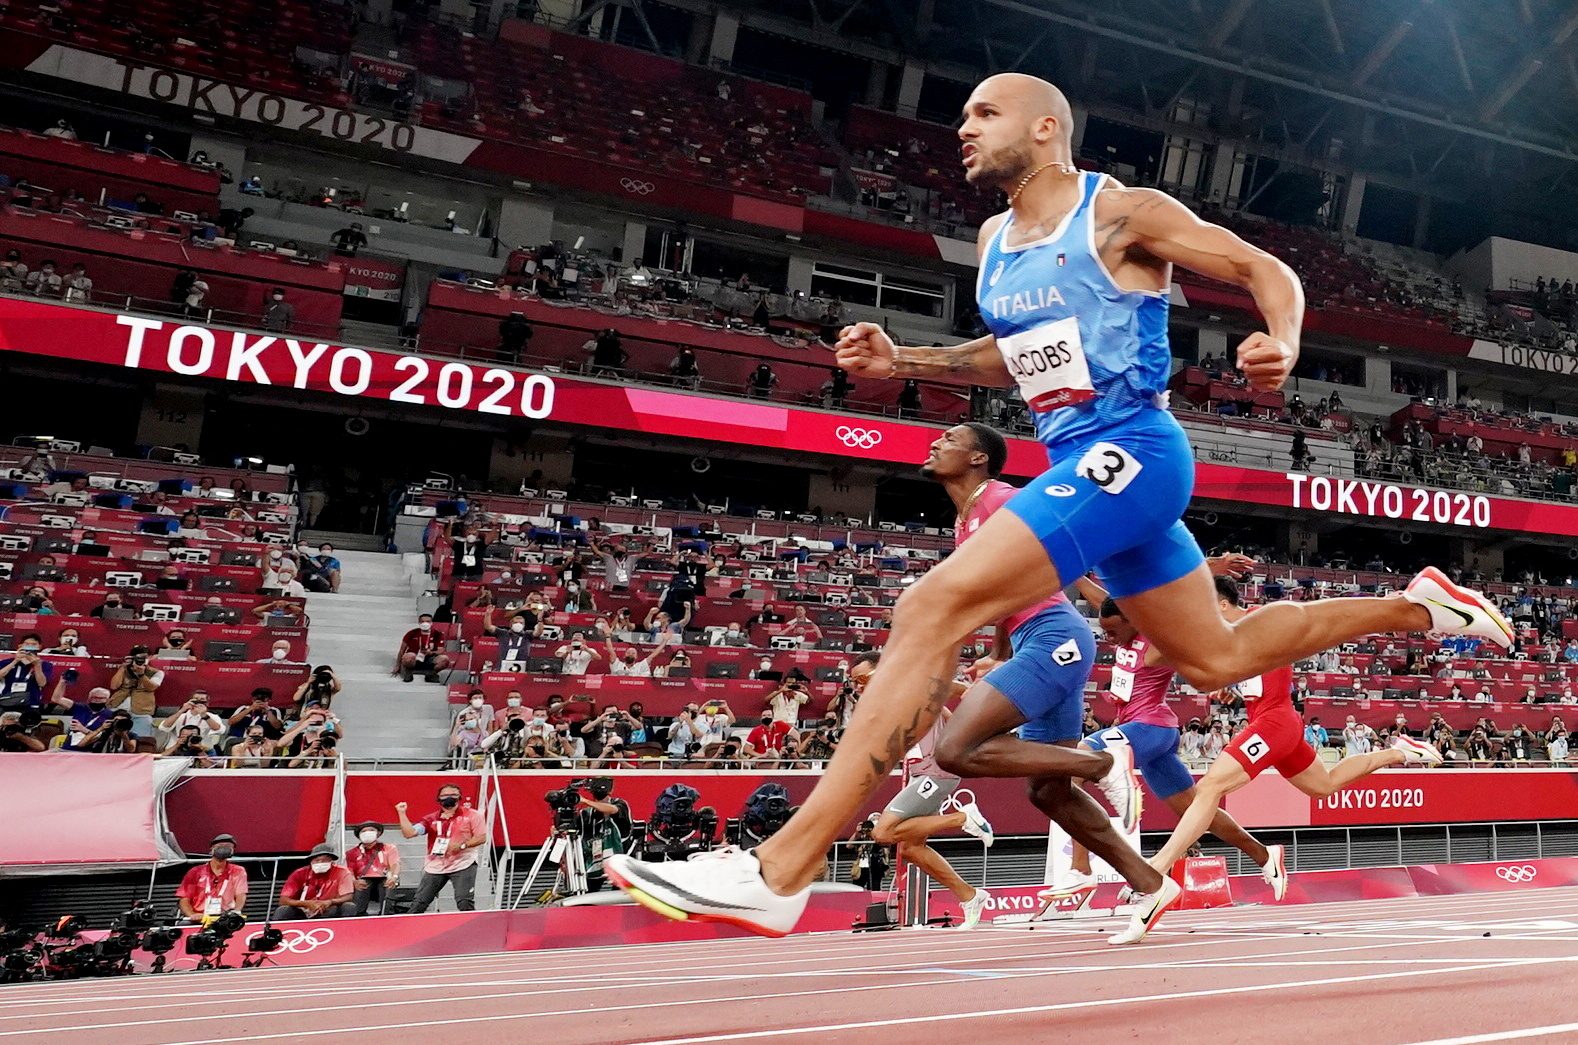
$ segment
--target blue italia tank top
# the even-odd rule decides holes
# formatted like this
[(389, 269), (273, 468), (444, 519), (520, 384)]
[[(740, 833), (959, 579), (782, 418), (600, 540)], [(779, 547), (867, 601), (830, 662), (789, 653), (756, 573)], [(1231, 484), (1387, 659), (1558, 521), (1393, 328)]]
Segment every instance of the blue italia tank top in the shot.
[(1077, 445), (1161, 405), (1172, 365), (1167, 333), (1169, 301), (1167, 291), (1132, 291), (1119, 288), (1098, 255), (1095, 242), (1095, 200), (1107, 177), (1099, 172), (1080, 172), (1080, 201), (1050, 235), (1012, 248), (1004, 245), (1013, 221), (1011, 213), (989, 241), (981, 259), (977, 285), (978, 308), (988, 330), (993, 334), (1032, 414), (1038, 439), (1050, 448)]

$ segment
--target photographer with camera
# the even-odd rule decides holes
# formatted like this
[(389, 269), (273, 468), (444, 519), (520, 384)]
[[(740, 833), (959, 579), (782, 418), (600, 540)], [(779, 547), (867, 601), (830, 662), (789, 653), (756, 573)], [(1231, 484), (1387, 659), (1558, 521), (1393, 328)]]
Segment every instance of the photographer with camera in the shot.
[(291, 699), (292, 707), (299, 710), (304, 707), (308, 700), (315, 699), (322, 708), (330, 707), (334, 696), (340, 693), (343, 687), (341, 682), (330, 665), (325, 664), (314, 668), (309, 678), (298, 686)]
[(278, 739), (285, 732), (285, 723), (278, 710), (271, 706), (273, 691), (268, 687), (257, 687), (250, 692), (250, 702), (238, 708), (228, 717), (227, 727), (230, 735), (240, 738), (247, 736), (256, 729), (260, 729), (270, 741)]
[(857, 846), (855, 857), (851, 867), (851, 879), (854, 884), (869, 891), (880, 891), (885, 880), (891, 862), (892, 848), (875, 840), (874, 833), (879, 814), (874, 813), (860, 823), (849, 840), (850, 844)]
[(178, 710), (165, 718), (160, 724), (160, 728), (166, 735), (175, 736), (188, 727), (196, 728), (206, 745), (214, 743), (225, 730), (225, 722), (209, 710), (209, 699), (206, 691), (196, 690)]
[(547, 753), (540, 737), (528, 733), (529, 722), (522, 718), (513, 718), (506, 721), (503, 727), (495, 730), (482, 740), (477, 750), (493, 761), (499, 769), (522, 768), (520, 764), (527, 755), (528, 742), (537, 741), (534, 757), (541, 757)]
[(530, 642), (542, 632), (542, 626), (536, 614), (524, 609), (511, 612), (507, 626), (501, 627), (496, 624), (494, 618), (495, 607), (489, 603), (484, 610), (482, 629), (484, 634), (498, 640), (498, 671), (522, 671), (529, 656)]
[(399, 853), (395, 846), (381, 840), (385, 825), (370, 820), (354, 827), (359, 843), (347, 851), (345, 859), (347, 868), (354, 877), (354, 915), (366, 916), (370, 903), (379, 904), (378, 914), (387, 913), (388, 894), (398, 885), (400, 864)]
[(576, 731), (584, 741), (587, 754), (592, 758), (600, 758), (605, 748), (616, 741), (622, 745), (628, 741), (633, 729), (632, 722), (613, 704), (604, 707), (598, 717), (588, 718)]
[(248, 881), (245, 869), (232, 861), (237, 849), (235, 838), (229, 834), (221, 834), (212, 839), (208, 861), (188, 870), (176, 892), (182, 917), (188, 922), (199, 923), (230, 911), (239, 911), (244, 907), (248, 891)]
[(626, 646), (621, 654), (615, 649), (612, 637), (608, 636), (606, 640), (609, 663), (608, 674), (615, 676), (642, 677), (651, 677), (653, 673), (653, 662), (662, 651), (661, 647), (655, 649), (644, 658), (639, 659), (635, 648)]
[(566, 675), (585, 675), (593, 660), (601, 658), (601, 654), (586, 642), (583, 632), (574, 632), (569, 643), (563, 644), (554, 651), (553, 656), (560, 660), (560, 673)]
[(36, 633), (27, 633), (19, 640), (16, 652), (0, 658), (0, 710), (19, 710), (24, 707), (39, 708), (44, 702), (44, 693), (52, 677), (53, 666), (43, 659), (43, 639)]
[(68, 744), (70, 750), (91, 753), (105, 753), (128, 754), (135, 753), (137, 738), (133, 732), (133, 720), (129, 711), (117, 710), (109, 713), (108, 717), (97, 727), (82, 733), (73, 733)]
[(417, 892), (409, 913), (423, 913), (447, 883), (451, 885), (457, 910), (468, 911), (475, 910), (473, 897), (480, 847), (487, 843), (485, 822), (482, 815), (463, 802), (461, 789), (455, 784), (444, 784), (437, 792), (439, 808), (412, 824), (407, 815), (407, 802), (397, 803), (396, 808), (403, 836), (407, 838), (426, 836), (428, 850)]
[(765, 707), (773, 721), (785, 724), (792, 729), (798, 725), (799, 709), (811, 700), (802, 680), (791, 678), (786, 680), (765, 700)]
[(134, 645), (110, 679), (111, 697), (107, 705), (113, 709), (125, 708), (131, 713), (135, 731), (140, 735), (152, 737), (154, 731), (154, 713), (157, 707), (157, 691), (164, 679), (164, 672), (149, 665), (149, 649), (143, 645)]
[(42, 718), (36, 708), (27, 708), (20, 711), (7, 711), (0, 714), (0, 751), (15, 753), (38, 753), (48, 750), (48, 744), (35, 735)]
[(333, 768), (339, 760), (339, 753), (337, 749), (337, 738), (333, 733), (325, 732), (304, 742), (298, 754), (286, 763), (286, 767), (292, 769), (306, 768), (311, 769)]
[(726, 700), (712, 699), (703, 704), (697, 722), (701, 735), (699, 743), (703, 749), (715, 744), (723, 743), (730, 738), (732, 728), (736, 722), (736, 717)]
[(333, 846), (321, 843), (310, 852), (308, 864), (292, 872), (287, 878), (280, 892), (280, 904), (272, 913), (272, 921), (342, 917), (353, 917), (359, 912), (352, 901), (357, 889), (351, 871), (336, 862), (337, 855)]
[(467, 703), (457, 710), (453, 719), (449, 742), (449, 755), (461, 767), (468, 765), (470, 758), (480, 747), (484, 739), (491, 734), (495, 711), (487, 704), (484, 690), (472, 689), (468, 695)]
[(302, 714), (302, 718), (281, 736), (276, 746), (279, 753), (301, 754), (316, 741), (324, 737), (338, 738), (341, 734), (338, 716), (309, 700)]
[(680, 711), (669, 726), (666, 753), (669, 759), (684, 761), (689, 759), (701, 748), (702, 728), (698, 720), (699, 712), (697, 705), (690, 704)]
[(601, 776), (570, 781), (562, 790), (549, 792), (543, 797), (554, 814), (555, 831), (575, 831), (579, 836), (586, 873), (586, 887), (589, 892), (599, 891), (606, 881), (602, 868), (606, 856), (626, 851), (627, 840), (632, 832), (632, 821), (628, 805), (623, 799), (613, 796), (614, 782), (612, 777)]
[(193, 768), (213, 768), (216, 764), (211, 757), (212, 751), (204, 741), (201, 728), (196, 725), (181, 726), (173, 735), (170, 743), (160, 754), (169, 757), (179, 757), (193, 759)]
[(241, 739), (229, 748), (229, 767), (235, 769), (254, 769), (271, 768), (276, 765), (277, 747), (268, 737), (261, 723), (254, 722), (249, 724)]

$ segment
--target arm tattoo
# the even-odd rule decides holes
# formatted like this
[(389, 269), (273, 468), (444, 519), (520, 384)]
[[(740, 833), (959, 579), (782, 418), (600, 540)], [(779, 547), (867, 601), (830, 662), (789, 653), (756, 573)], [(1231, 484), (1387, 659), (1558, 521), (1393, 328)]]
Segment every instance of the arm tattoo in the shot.
[(916, 709), (908, 725), (901, 725), (895, 728), (884, 745), (881, 757), (870, 755), (870, 774), (866, 782), (867, 789), (876, 788), (937, 718), (953, 690), (952, 679), (937, 678), (930, 681), (926, 705)]
[(909, 377), (928, 378), (955, 378), (973, 383), (1001, 383), (1007, 373), (993, 338), (985, 337), (951, 347), (895, 347), (893, 359), (893, 376), (903, 378)]

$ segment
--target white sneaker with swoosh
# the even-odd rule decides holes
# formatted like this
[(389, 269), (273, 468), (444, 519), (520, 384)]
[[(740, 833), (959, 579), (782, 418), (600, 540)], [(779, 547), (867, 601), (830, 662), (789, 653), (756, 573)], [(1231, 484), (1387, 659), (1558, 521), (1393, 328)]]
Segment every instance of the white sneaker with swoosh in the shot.
[(1138, 908), (1131, 917), (1130, 924), (1122, 932), (1112, 935), (1108, 941), (1110, 945), (1125, 945), (1140, 942), (1172, 907), (1176, 905), (1182, 894), (1182, 888), (1173, 878), (1163, 875), (1161, 888), (1155, 893), (1138, 900)]
[(1393, 741), (1391, 748), (1402, 752), (1405, 756), (1405, 765), (1417, 765), (1421, 764), (1431, 766), (1439, 765), (1445, 760), (1439, 749), (1407, 736), (1399, 735)]
[(608, 877), (635, 900), (652, 911), (674, 920), (695, 920), (730, 924), (768, 937), (781, 937), (793, 930), (809, 899), (809, 887), (787, 897), (773, 892), (764, 881), (756, 855), (732, 846), (696, 855), (684, 862), (649, 863), (624, 855), (609, 856), (603, 864)]
[(1433, 567), (1427, 567), (1412, 579), (1402, 594), (1406, 600), (1427, 609), (1431, 618), (1431, 631), (1449, 634), (1460, 634), (1485, 638), (1509, 650), (1514, 645), (1515, 633), (1511, 625), (1493, 604), (1477, 591), (1457, 586), (1444, 573)]

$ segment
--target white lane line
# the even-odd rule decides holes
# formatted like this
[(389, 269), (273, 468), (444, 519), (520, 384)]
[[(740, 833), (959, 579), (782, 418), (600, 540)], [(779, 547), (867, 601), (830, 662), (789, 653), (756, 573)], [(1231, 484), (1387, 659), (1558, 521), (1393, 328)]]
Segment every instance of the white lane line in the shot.
[[(1500, 969), (1507, 966), (1471, 964), (1456, 967), (1385, 973), (1165, 993), (1151, 995), (1088, 1000), (1033, 1006), (937, 1014), (933, 1015), (751, 1031), (711, 1035), (650, 1039), (641, 1045), (700, 1045), (704, 1043), (839, 1032), (942, 1022), (952, 1022), (1136, 1004), (1158, 1001), (1173, 1001), (1290, 990), (1324, 986)], [(1525, 961), (1524, 965), (1578, 961), (1578, 957)], [(1492, 1037), (1461, 1039), (1466, 1042), (1499, 1040)], [(224, 1042), (259, 1040), (255, 1038), (218, 1039)], [(373, 1030), (386, 1028), (370, 1027), (351, 1030)], [(199, 1045), (192, 1042), (179, 1045)]]
[(1412, 1043), (1412, 1045), (1477, 1045), (1483, 1043), (1538, 1037), (1578, 1032), (1578, 1022), (1534, 1027), (1449, 1038), (1436, 1039)]

